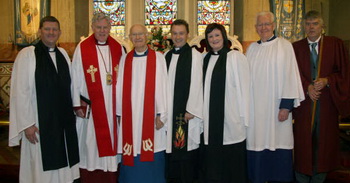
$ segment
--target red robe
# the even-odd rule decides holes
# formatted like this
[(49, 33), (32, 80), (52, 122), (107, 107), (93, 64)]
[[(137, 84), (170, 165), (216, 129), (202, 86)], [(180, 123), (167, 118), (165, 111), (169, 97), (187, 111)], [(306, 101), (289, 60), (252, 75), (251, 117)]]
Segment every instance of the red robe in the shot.
[[(320, 103), (320, 120), (319, 143), (317, 169), (317, 173), (328, 172), (340, 166), (340, 161), (339, 156), (340, 152), (339, 141), (339, 133), (338, 116), (348, 114), (350, 109), (348, 100), (350, 92), (350, 71), (349, 56), (343, 44), (342, 40), (334, 37), (324, 36), (323, 41), (323, 49), (320, 74), (320, 78), (327, 77), (329, 86), (321, 90), (322, 93), (319, 99)], [(313, 175), (312, 160), (312, 136), (311, 132), (312, 104), (310, 97), (306, 95), (305, 100), (301, 104), (298, 108), (293, 111), (294, 123), (294, 135), (295, 145), (294, 149), (295, 169), (298, 172), (309, 175)], [(310, 49), (306, 38), (292, 44), (293, 45), (297, 60), (304, 92), (306, 94), (308, 86), (312, 83), (311, 72)], [(321, 47), (319, 43), (319, 49)]]

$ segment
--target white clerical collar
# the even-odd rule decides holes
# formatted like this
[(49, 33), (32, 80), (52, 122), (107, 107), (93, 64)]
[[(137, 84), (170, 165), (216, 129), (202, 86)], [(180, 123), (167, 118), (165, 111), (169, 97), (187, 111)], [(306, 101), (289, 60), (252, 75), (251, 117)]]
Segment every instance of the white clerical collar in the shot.
[(55, 48), (49, 48), (49, 52), (54, 52), (55, 50)]
[(141, 52), (139, 52), (135, 50), (134, 55), (136, 57), (138, 57), (147, 56), (148, 52), (148, 47), (145, 51)]
[(321, 34), (320, 36), (316, 41), (312, 41), (308, 39), (310, 38), (307, 38), (309, 44), (314, 43), (318, 43), (320, 41), (321, 37)]
[(143, 52), (139, 52), (135, 51), (137, 55), (144, 55), (145, 54), (147, 50)]
[(99, 41), (98, 40), (97, 45), (103, 46), (106, 45), (106, 40), (105, 42), (101, 42)]

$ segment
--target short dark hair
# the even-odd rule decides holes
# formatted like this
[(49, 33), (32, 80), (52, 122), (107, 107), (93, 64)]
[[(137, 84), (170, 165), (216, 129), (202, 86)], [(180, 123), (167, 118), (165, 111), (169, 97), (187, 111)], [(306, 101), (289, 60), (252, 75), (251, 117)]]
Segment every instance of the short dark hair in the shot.
[(221, 33), (223, 37), (224, 41), (223, 42), (224, 45), (222, 46), (227, 48), (229, 47), (229, 43), (225, 27), (223, 25), (215, 23), (211, 23), (213, 24), (210, 24), (206, 27), (205, 32), (205, 38), (208, 50), (208, 51), (212, 51), (212, 47), (210, 45), (208, 41), (208, 34), (212, 32), (214, 29), (218, 29)]
[(315, 10), (310, 10), (312, 11), (308, 11), (305, 15), (304, 19), (309, 19), (322, 18), (320, 13), (319, 12)]
[(305, 14), (304, 20), (313, 19), (320, 19), (322, 25), (324, 23), (321, 13), (315, 10), (311, 10)]
[(58, 23), (58, 27), (60, 30), (60, 24), (57, 18), (56, 18), (52, 16), (47, 16), (43, 17), (40, 21), (39, 28), (40, 30), (43, 26), (44, 22), (57, 22)]
[(176, 19), (171, 25), (171, 30), (174, 24), (175, 25), (184, 25), (186, 28), (187, 33), (189, 33), (189, 26), (187, 22), (185, 20), (181, 19)]

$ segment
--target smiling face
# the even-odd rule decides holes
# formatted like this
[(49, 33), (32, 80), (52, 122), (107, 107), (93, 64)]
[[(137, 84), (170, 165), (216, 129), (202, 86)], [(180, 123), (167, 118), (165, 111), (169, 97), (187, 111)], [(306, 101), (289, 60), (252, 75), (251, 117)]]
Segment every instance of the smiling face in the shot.
[(265, 14), (267, 15), (262, 15), (257, 17), (257, 22), (255, 26), (257, 32), (261, 40), (261, 41), (265, 42), (270, 38), (273, 36), (273, 32), (275, 28), (275, 25), (273, 21), (272, 23), (272, 19), (269, 14)]
[(100, 42), (106, 42), (110, 32), (111, 26), (107, 19), (102, 19), (100, 20), (95, 21), (97, 22), (92, 23), (91, 27), (96, 39)]
[(171, 29), (171, 38), (174, 44), (174, 47), (179, 48), (180, 48), (186, 44), (187, 42), (188, 37), (188, 33), (185, 25), (173, 25)]
[(212, 32), (208, 33), (207, 38), (208, 38), (208, 42), (209, 44), (212, 49), (212, 51), (216, 52), (222, 49), (224, 45), (224, 39), (220, 30), (218, 29), (214, 29)]
[(147, 48), (147, 29), (142, 25), (137, 25), (139, 24), (132, 26), (130, 30), (130, 33), (129, 37), (130, 37), (136, 51), (141, 52), (145, 51)]
[(305, 22), (304, 27), (305, 25), (305, 31), (309, 40), (311, 41), (315, 41), (321, 36), (323, 27), (323, 23), (320, 18), (315, 18), (313, 19), (306, 19)]
[(40, 35), (42, 41), (47, 47), (54, 48), (58, 39), (61, 34), (61, 32), (59, 26), (57, 22), (51, 22), (48, 21), (44, 22), (42, 27), (39, 29)]

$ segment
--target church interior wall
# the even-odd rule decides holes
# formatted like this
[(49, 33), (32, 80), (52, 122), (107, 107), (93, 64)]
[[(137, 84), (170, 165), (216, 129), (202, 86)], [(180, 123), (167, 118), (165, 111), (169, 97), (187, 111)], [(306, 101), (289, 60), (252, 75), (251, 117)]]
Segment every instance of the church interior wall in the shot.
[[(80, 40), (80, 36), (87, 36), (91, 34), (90, 21), (92, 14), (92, 0), (80, 1), (82, 0), (51, 0), (51, 15), (55, 16), (60, 20), (61, 24), (62, 34), (59, 41), (60, 45), (68, 49), (69, 54), (71, 55), (76, 45)], [(232, 21), (230, 35), (237, 35), (239, 40), (242, 44), (245, 50), (250, 43), (259, 39), (254, 26), (256, 13), (260, 11), (268, 11), (270, 6), (269, 0), (231, 0), (232, 8), (233, 9), (231, 17)], [(306, 11), (314, 9), (322, 12), (325, 21), (327, 34), (337, 36), (345, 40), (350, 40), (350, 23), (349, 19), (350, 15), (348, 11), (350, 1), (346, 0), (305, 0), (305, 5)], [(14, 41), (14, 0), (2, 0), (0, 8), (0, 21), (3, 26), (0, 30), (0, 44), (4, 46), (11, 45)], [(178, 13), (177, 18), (181, 18), (187, 20), (190, 25), (190, 39), (197, 35), (196, 24), (197, 9), (196, 8), (196, 1), (178, 0)], [(137, 23), (144, 24), (144, 0), (127, 0), (126, 3), (126, 35), (132, 25)], [(0, 59), (4, 56), (0, 55)]]
[(350, 1), (348, 0), (334, 0), (330, 1), (329, 24), (329, 35), (332, 35), (340, 38), (344, 40), (350, 40)]
[(12, 0), (2, 0), (1, 3), (2, 4), (0, 7), (0, 22), (2, 26), (1, 25), (0, 34), (0, 44), (11, 44), (13, 40), (14, 30), (14, 1)]

